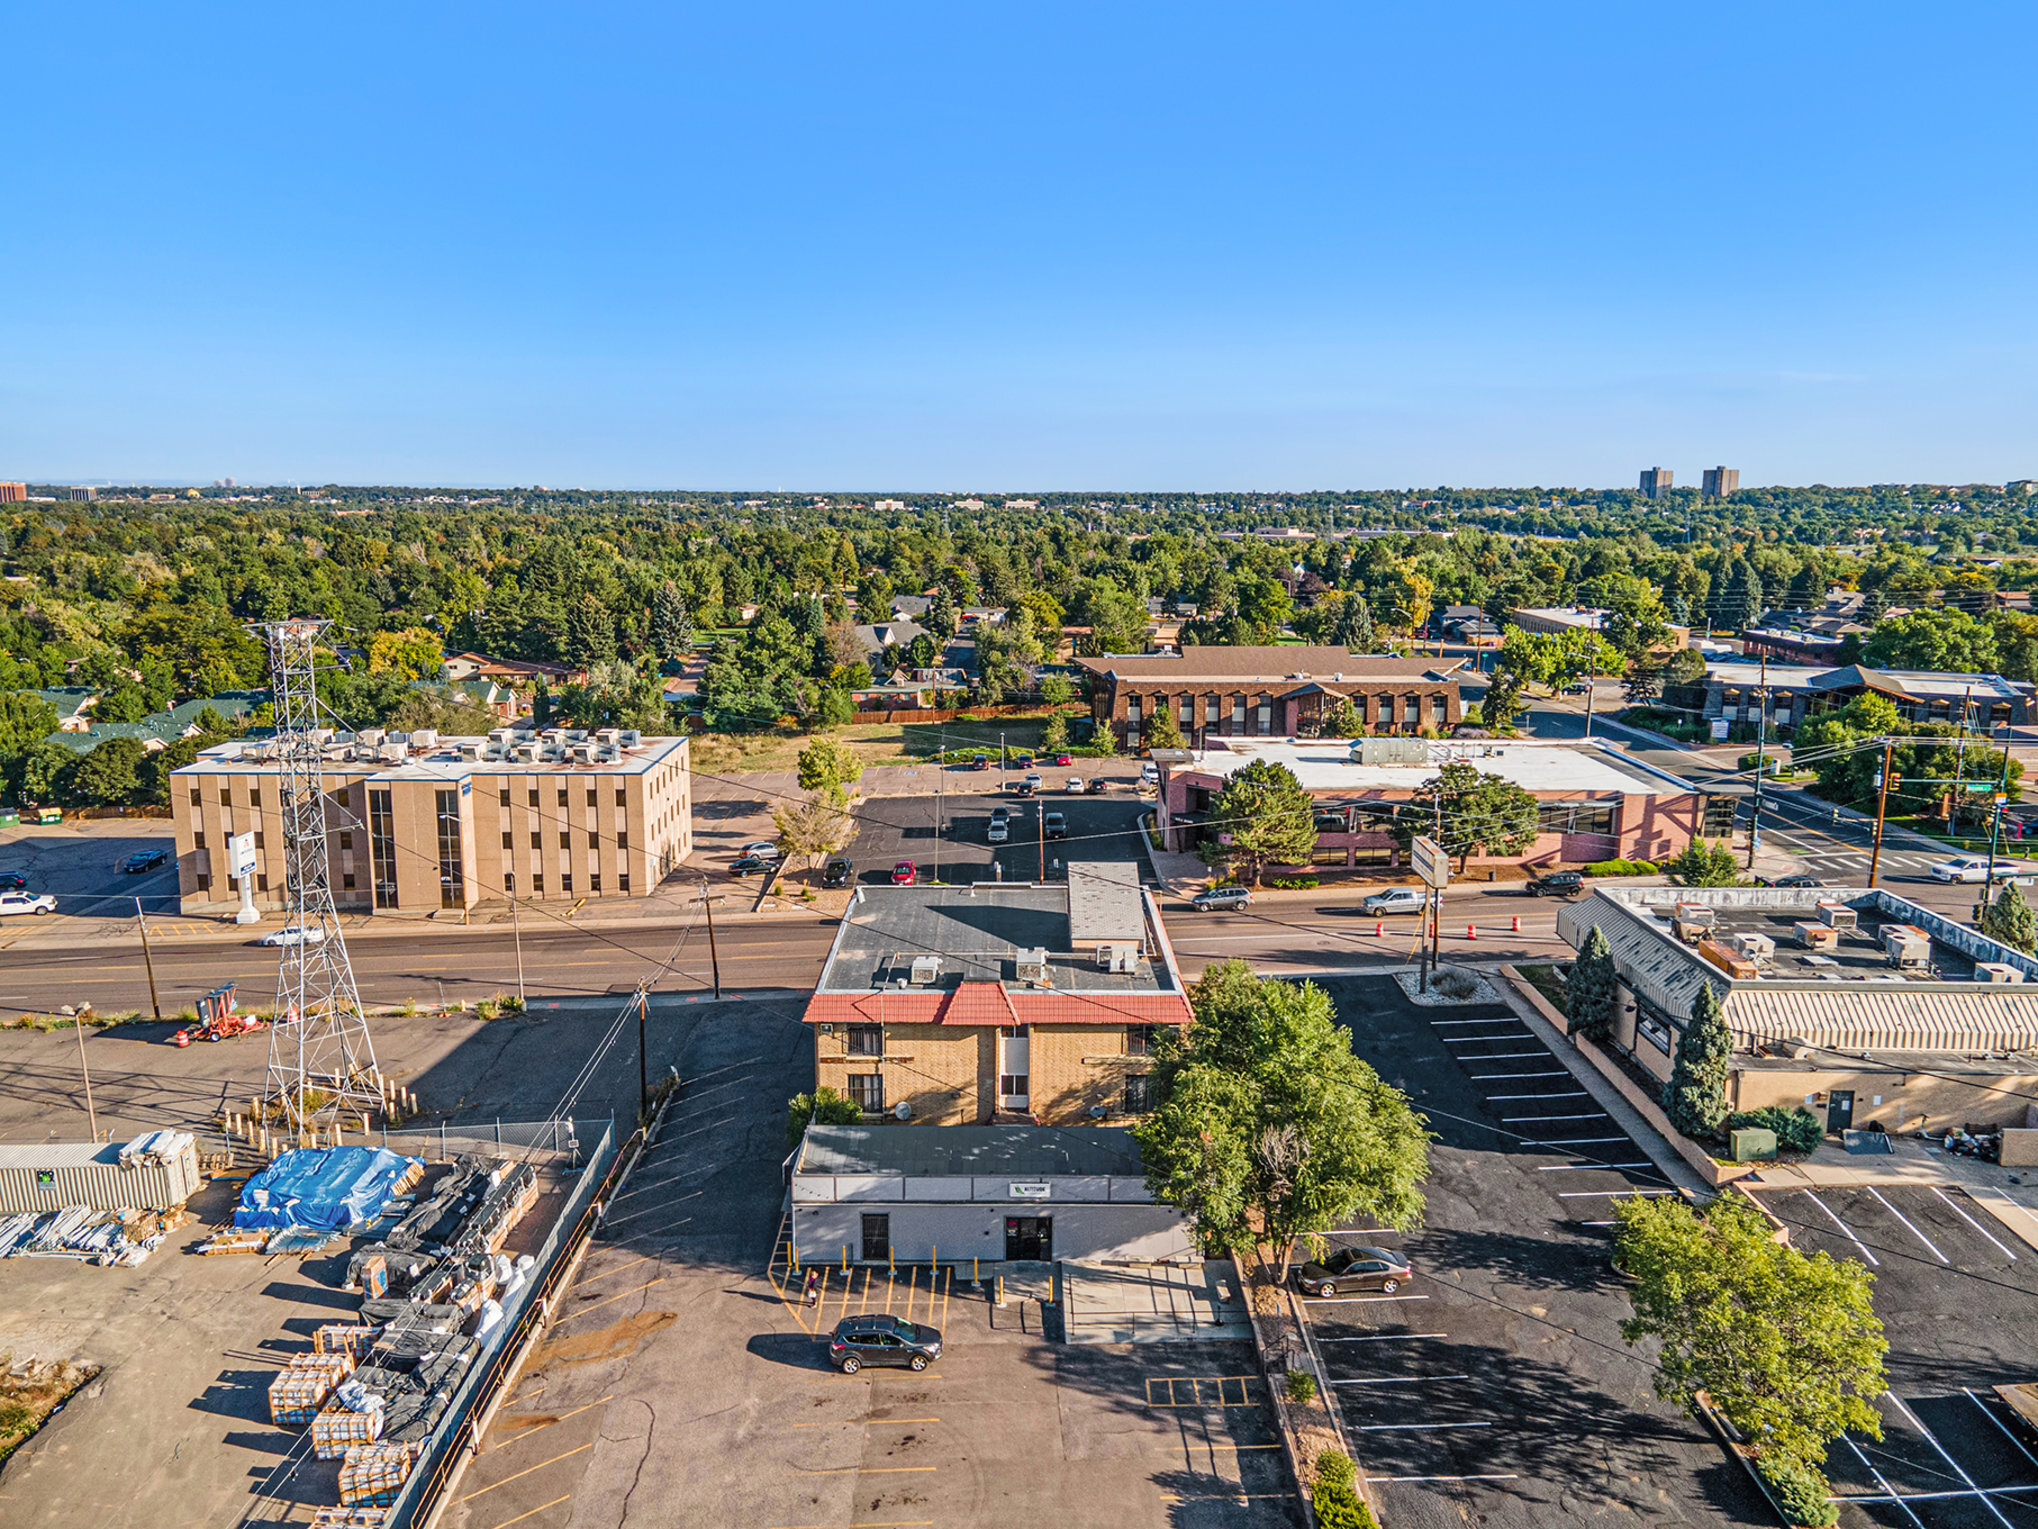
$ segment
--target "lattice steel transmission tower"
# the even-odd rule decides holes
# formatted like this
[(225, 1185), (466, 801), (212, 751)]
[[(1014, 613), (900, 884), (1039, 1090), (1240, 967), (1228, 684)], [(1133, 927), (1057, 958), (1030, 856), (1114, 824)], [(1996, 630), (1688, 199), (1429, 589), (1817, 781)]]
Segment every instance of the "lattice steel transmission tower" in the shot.
[(269, 650), (276, 729), (274, 745), (286, 868), (286, 928), (300, 932), (295, 942), (282, 944), (264, 1103), (292, 1129), (303, 1130), (381, 1111), (383, 1104), (370, 1035), (333, 901), (329, 865), (323, 747), (332, 730), (321, 728), (314, 682), (314, 648), (328, 621), (301, 619), (255, 625)]

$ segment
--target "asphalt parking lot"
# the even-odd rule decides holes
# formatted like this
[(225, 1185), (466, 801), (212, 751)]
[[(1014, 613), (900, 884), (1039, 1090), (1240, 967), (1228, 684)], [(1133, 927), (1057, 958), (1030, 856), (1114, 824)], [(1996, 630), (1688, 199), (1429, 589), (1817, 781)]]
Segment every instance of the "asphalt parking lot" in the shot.
[[(1291, 1525), (1293, 1496), (1250, 1346), (1242, 1344), (1057, 1345), (1043, 1336), (1041, 1307), (1016, 1300), (1001, 1311), (950, 1271), (832, 1272), (821, 1307), (799, 1306), (781, 1246), (786, 1097), (811, 1082), (810, 1039), (796, 1020), (760, 1013), (695, 1029), (685, 1043), (690, 1086), (642, 1167), (611, 1208), (605, 1235), (580, 1270), (555, 1327), (497, 1417), (444, 1522), (452, 1529), (542, 1529), (648, 1521), (763, 1529), (876, 1525), (1192, 1529)], [(827, 1366), (821, 1339), (841, 1314), (887, 1309), (942, 1326), (945, 1353), (928, 1373), (876, 1369), (843, 1378)]]
[[(174, 913), (179, 901), (173, 830), (168, 819), (123, 818), (79, 820), (46, 827), (25, 825), (0, 830), (0, 873), (21, 872), (31, 892), (55, 894), (61, 914), (82, 917), (133, 918), (135, 897), (150, 914)], [(121, 870), (121, 862), (139, 851), (168, 850), (164, 865), (145, 873), (129, 874)]]
[[(1103, 796), (1073, 795), (1059, 789), (1064, 779), (1092, 761), (1080, 761), (1075, 768), (1049, 772), (1050, 789), (1029, 800), (997, 789), (945, 792), (940, 795), (871, 798), (859, 805), (861, 827), (847, 854), (856, 867), (859, 882), (888, 883), (893, 865), (899, 860), (914, 860), (923, 882), (938, 873), (943, 881), (1064, 879), (1069, 859), (1132, 861), (1147, 867), (1137, 819), (1151, 807), (1120, 779)], [(990, 844), (987, 837), (994, 807), (1011, 808), (1010, 839), (1003, 845)], [(1068, 839), (1041, 841), (1041, 817), (1050, 812), (1063, 813), (1068, 829)], [(995, 781), (996, 775), (965, 771), (951, 773), (951, 784), (976, 785)]]
[(1651, 1362), (1622, 1344), (1617, 1327), (1629, 1304), (1609, 1266), (1608, 1209), (1620, 1195), (1673, 1193), (1642, 1152), (1511, 1010), (1495, 1005), (1415, 1006), (1388, 977), (1325, 979), (1358, 1052), (1411, 1097), (1436, 1132), (1426, 1225), (1405, 1235), (1352, 1226), (1338, 1239), (1399, 1249), (1413, 1262), (1417, 1277), (1394, 1294), (1304, 1300), (1309, 1335), (1357, 1454), (1378, 1486), (1386, 1518), (1398, 1526), (1545, 1526), (1563, 1517), (1660, 1524), (1770, 1524), (1771, 1511), (1701, 1426), (1653, 1397)]
[(1853, 1529), (1875, 1524), (1917, 1529), (2038, 1529), (2038, 1439), (2022, 1431), (1990, 1389), (1993, 1385), (2038, 1380), (2038, 1255), (1957, 1189), (1907, 1185), (1758, 1191), (1762, 1203), (1788, 1225), (1795, 1247), (1867, 1263), (1875, 1277), (1874, 1304), (1891, 1348), (1886, 1363), (1890, 1391), (1881, 1399), (1884, 1439), (1850, 1438), (1829, 1452), (1827, 1472), (1843, 1504), (1841, 1524)]

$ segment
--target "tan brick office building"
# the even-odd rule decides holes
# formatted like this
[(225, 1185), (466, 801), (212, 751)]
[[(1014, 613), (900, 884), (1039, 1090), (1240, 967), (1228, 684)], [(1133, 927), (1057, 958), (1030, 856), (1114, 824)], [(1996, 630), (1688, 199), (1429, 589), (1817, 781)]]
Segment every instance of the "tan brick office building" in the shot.
[[(417, 916), (516, 897), (568, 903), (588, 898), (648, 895), (693, 849), (688, 741), (621, 730), (534, 732), (504, 728), (483, 737), (441, 737), (430, 732), (336, 734), (327, 742), (328, 848), (334, 899), (344, 909)], [(172, 775), (171, 794), (183, 912), (220, 913), (238, 905), (240, 892), (228, 875), (228, 839), (242, 831), (256, 834), (255, 904), (272, 910), (283, 906), (285, 881), (277, 766), (262, 741), (218, 744)]]
[(1336, 646), (1189, 646), (1177, 654), (1113, 655), (1075, 660), (1092, 674), (1092, 714), (1099, 728), (1109, 727), (1120, 747), (1137, 748), (1147, 721), (1160, 710), (1170, 711), (1190, 744), (1218, 736), (1314, 737), (1339, 700), (1349, 698), (1362, 714), (1368, 732), (1417, 733), (1428, 727), (1442, 733), (1463, 720), (1456, 660), (1363, 655)]
[(1153, 1037), (1162, 1027), (1188, 1023), (1191, 1010), (1155, 904), (1139, 884), (1133, 863), (1071, 863), (1068, 884), (978, 883), (946, 887), (860, 886), (841, 924), (804, 1019), (816, 1030), (816, 1086), (832, 1087), (860, 1103), (867, 1119), (941, 1125), (1121, 1123), (1151, 1107), (1147, 1081)]

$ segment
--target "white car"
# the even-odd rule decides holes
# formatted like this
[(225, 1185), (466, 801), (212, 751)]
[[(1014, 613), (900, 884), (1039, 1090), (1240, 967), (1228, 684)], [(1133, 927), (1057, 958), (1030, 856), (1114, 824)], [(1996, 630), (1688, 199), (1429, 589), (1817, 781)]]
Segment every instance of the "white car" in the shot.
[(995, 817), (989, 823), (987, 841), (993, 844), (1004, 843), (1009, 840), (1009, 818)]
[(1072, 775), (1067, 778), (1064, 790), (1068, 794), (1084, 794), (1084, 782), (1081, 777)]
[(23, 914), (48, 914), (56, 910), (56, 900), (52, 894), (34, 894), (24, 891), (0, 892), (0, 916)]
[(737, 853), (737, 858), (755, 858), (774, 861), (781, 859), (781, 852), (778, 842), (774, 841), (756, 841), (742, 847)]
[(287, 926), (265, 935), (260, 941), (260, 945), (275, 947), (315, 945), (322, 944), (326, 936), (322, 926)]
[[(1990, 879), (1989, 863), (1986, 857), (1958, 856), (1931, 866), (1928, 871), (1934, 880), (1943, 883), (1977, 883)], [(2030, 881), (2032, 873), (2029, 867), (2008, 859), (1998, 858), (1994, 867), (1994, 881)]]
[(1157, 786), (1159, 781), (1159, 773), (1158, 766), (1149, 760), (1141, 765), (1140, 778), (1142, 783), (1149, 786)]

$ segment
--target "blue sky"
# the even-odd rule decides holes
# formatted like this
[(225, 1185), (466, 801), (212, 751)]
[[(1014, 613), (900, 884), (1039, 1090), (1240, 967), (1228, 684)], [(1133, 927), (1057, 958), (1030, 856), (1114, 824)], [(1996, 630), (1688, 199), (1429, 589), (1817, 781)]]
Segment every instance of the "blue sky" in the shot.
[(0, 15), (10, 99), (0, 130), (0, 477), (874, 489), (1340, 488), (1435, 484), (1631, 484), (1640, 466), (1739, 465), (1747, 483), (1993, 480), (2038, 475), (2038, 200), (2027, 62), (2038, 53), (2038, 10), (2026, 5), (1544, 5), (530, 6), (13, 6)]

